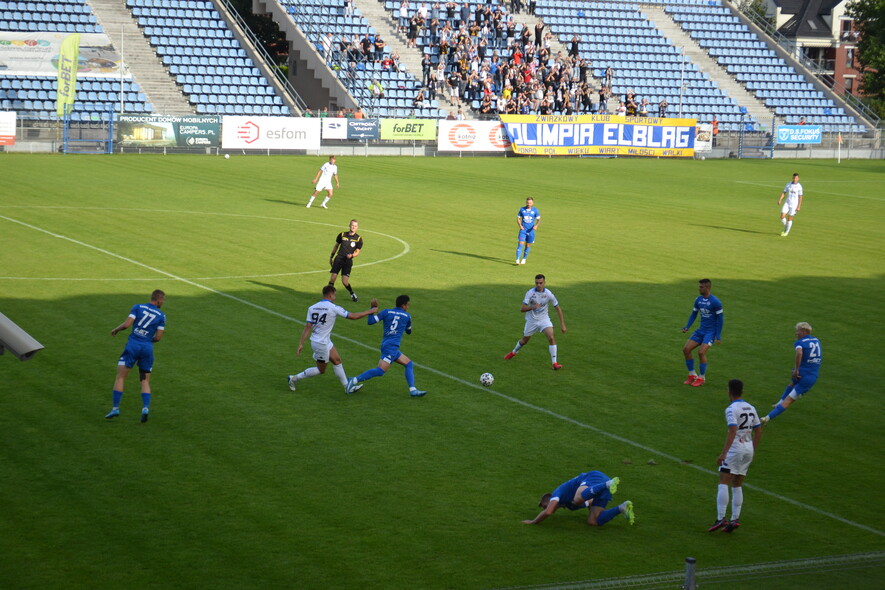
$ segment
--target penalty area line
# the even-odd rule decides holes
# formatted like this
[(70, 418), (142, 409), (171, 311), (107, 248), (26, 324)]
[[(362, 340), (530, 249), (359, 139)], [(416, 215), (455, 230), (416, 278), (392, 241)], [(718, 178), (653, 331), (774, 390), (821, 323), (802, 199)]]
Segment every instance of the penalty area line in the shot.
[[(705, 474), (716, 475), (715, 471), (694, 464), (684, 463), (681, 459), (637, 442), (555, 412), (551, 410), (473, 383), (431, 367), (415, 363), (420, 368), (442, 377), (484, 392), (488, 392), (505, 400), (606, 437), (653, 454), (657, 456), (697, 470)], [(149, 270), (171, 279), (220, 296), (274, 316), (303, 326), (305, 322), (263, 306), (160, 269), (99, 247), (15, 219), (0, 215), (2, 219), (101, 253)], [(746, 487), (795, 506), (880, 536), (885, 536), (885, 532), (847, 519), (804, 503), (750, 484), (745, 484)], [(343, 336), (335, 337), (369, 350), (377, 350), (377, 347)]]

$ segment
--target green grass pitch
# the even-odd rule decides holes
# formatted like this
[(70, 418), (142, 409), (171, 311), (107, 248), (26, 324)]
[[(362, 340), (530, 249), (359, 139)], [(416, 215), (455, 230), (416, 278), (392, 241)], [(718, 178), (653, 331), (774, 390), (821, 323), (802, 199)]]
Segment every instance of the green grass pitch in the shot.
[[(881, 400), (885, 372), (877, 347), (885, 321), (885, 170), (880, 161), (701, 161), (486, 158), (338, 158), (341, 185), (327, 210), (304, 207), (322, 157), (68, 156), (0, 155), (0, 309), (47, 347), (28, 363), (0, 356), (0, 584), (7, 588), (486, 588), (551, 584), (679, 570), (691, 555), (700, 569), (885, 550)], [(285, 376), (311, 366), (310, 352), (294, 355), (306, 308), (320, 298), (334, 236), (357, 217), (366, 245), (351, 278), (361, 301), (338, 300), (349, 310), (364, 310), (373, 296), (388, 308), (401, 292), (411, 295), (414, 333), (403, 340), (425, 398), (410, 399), (400, 365), (346, 397), (331, 371), (288, 390)], [(767, 427), (746, 484), (742, 529), (731, 535), (705, 533), (715, 516), (715, 460), (724, 441), (725, 381), (741, 377), (749, 400), (766, 412), (786, 385), (791, 365), (793, 325), (810, 321), (825, 350), (821, 378), (812, 392)], [(151, 421), (141, 425), (137, 377), (130, 375), (118, 420), (106, 421), (117, 358), (127, 335), (109, 333), (155, 287), (166, 290), (167, 335), (156, 348)], [(587, 528), (582, 514), (559, 512), (539, 526), (526, 526), (542, 493), (589, 468), (622, 478), (615, 500), (635, 502), (636, 526), (618, 518), (602, 528)], [(711, 351), (707, 386), (684, 387), (683, 327), (702, 277), (709, 277), (726, 313), (723, 342)], [(563, 371), (551, 372), (546, 342), (538, 335), (511, 362), (502, 359), (522, 333), (521, 298), (541, 271), (564, 309), (568, 332), (556, 332)], [(376, 365), (380, 327), (338, 320), (334, 338), (350, 377)], [(532, 195), (543, 218), (527, 265), (515, 267), (516, 210)], [(796, 170), (807, 194), (790, 236), (781, 239), (777, 196)], [(871, 571), (840, 576), (841, 587), (873, 587)], [(497, 378), (491, 390), (478, 385), (486, 370)]]

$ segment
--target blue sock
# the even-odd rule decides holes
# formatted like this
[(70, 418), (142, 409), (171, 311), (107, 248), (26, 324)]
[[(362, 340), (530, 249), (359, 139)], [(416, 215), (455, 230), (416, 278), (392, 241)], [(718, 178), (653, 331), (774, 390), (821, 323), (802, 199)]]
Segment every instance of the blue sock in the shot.
[(782, 395), (780, 399), (782, 400), (786, 399), (786, 398), (792, 390), (794, 386), (793, 382), (791, 384), (787, 386)]
[(523, 249), (523, 245), (524, 244), (520, 243), (519, 244), (516, 251), (516, 259), (519, 260), (522, 256)]
[(585, 490), (581, 492), (581, 496), (585, 501), (590, 499), (594, 495), (607, 489), (606, 483), (602, 483), (595, 486), (588, 486)]
[(143, 407), (145, 408), (149, 407), (151, 398), (151, 393), (148, 393), (142, 392), (141, 396), (143, 401)]
[(694, 358), (685, 360), (685, 363), (687, 368), (690, 373), (694, 370)]
[(707, 363), (699, 363), (699, 372), (700, 376), (704, 377), (706, 373), (707, 365)]
[(374, 377), (379, 377), (384, 375), (385, 373), (381, 368), (377, 367), (366, 371), (358, 376), (357, 379), (358, 382), (363, 382), (368, 380)]
[(597, 523), (600, 527), (605, 524), (620, 514), (620, 509), (617, 505), (616, 507), (608, 509), (602, 512), (597, 519)]
[(113, 407), (119, 407), (121, 399), (123, 395), (123, 391), (113, 390)]
[(779, 402), (775, 407), (768, 415), (769, 419), (773, 419), (784, 412), (786, 409)]
[(413, 362), (411, 360), (405, 367), (405, 377), (408, 384), (409, 388), (415, 387), (415, 382)]
[(528, 257), (530, 250), (530, 246), (527, 244), (525, 245), (523, 257), (524, 259)]

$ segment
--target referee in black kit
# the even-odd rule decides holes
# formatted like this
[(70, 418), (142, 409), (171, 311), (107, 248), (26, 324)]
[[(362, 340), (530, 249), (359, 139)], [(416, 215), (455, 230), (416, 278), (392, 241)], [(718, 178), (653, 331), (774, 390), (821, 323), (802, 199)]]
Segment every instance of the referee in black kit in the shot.
[(358, 297), (351, 287), (349, 279), (353, 263), (353, 259), (358, 256), (363, 246), (363, 239), (357, 232), (359, 226), (356, 218), (350, 221), (349, 231), (342, 231), (338, 235), (330, 256), (331, 273), (328, 285), (334, 286), (338, 273), (342, 273), (342, 284), (350, 294), (352, 301), (357, 302)]

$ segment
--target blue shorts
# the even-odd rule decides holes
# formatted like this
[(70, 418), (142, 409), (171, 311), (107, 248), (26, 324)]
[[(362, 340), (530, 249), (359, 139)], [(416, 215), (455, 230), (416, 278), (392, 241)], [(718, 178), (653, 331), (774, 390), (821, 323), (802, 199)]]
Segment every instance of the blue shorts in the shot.
[(797, 396), (802, 396), (810, 390), (814, 385), (818, 377), (816, 374), (802, 377), (797, 381), (792, 381), (792, 392), (796, 392)]
[[(597, 471), (591, 471), (588, 475), (581, 483), (581, 485), (594, 486), (603, 484), (609, 480), (608, 476), (601, 472)], [(612, 498), (611, 492), (607, 489), (592, 496), (593, 502), (590, 507), (595, 507), (606, 508), (608, 503)]]
[(691, 340), (701, 344), (705, 344), (709, 346), (713, 346), (715, 339), (715, 333), (711, 331), (707, 332), (701, 330), (697, 330), (691, 335), (690, 340)]
[(535, 229), (529, 230), (520, 230), (518, 236), (518, 242), (524, 242), (528, 244), (533, 244), (535, 240)]
[(399, 349), (395, 344), (394, 346), (386, 346), (381, 348), (381, 360), (390, 364), (396, 363), (395, 362), (402, 354)]
[(153, 349), (153, 343), (134, 340), (129, 340), (126, 345), (122, 354), (117, 364), (131, 369), (137, 363), (140, 370), (150, 374), (154, 360)]

